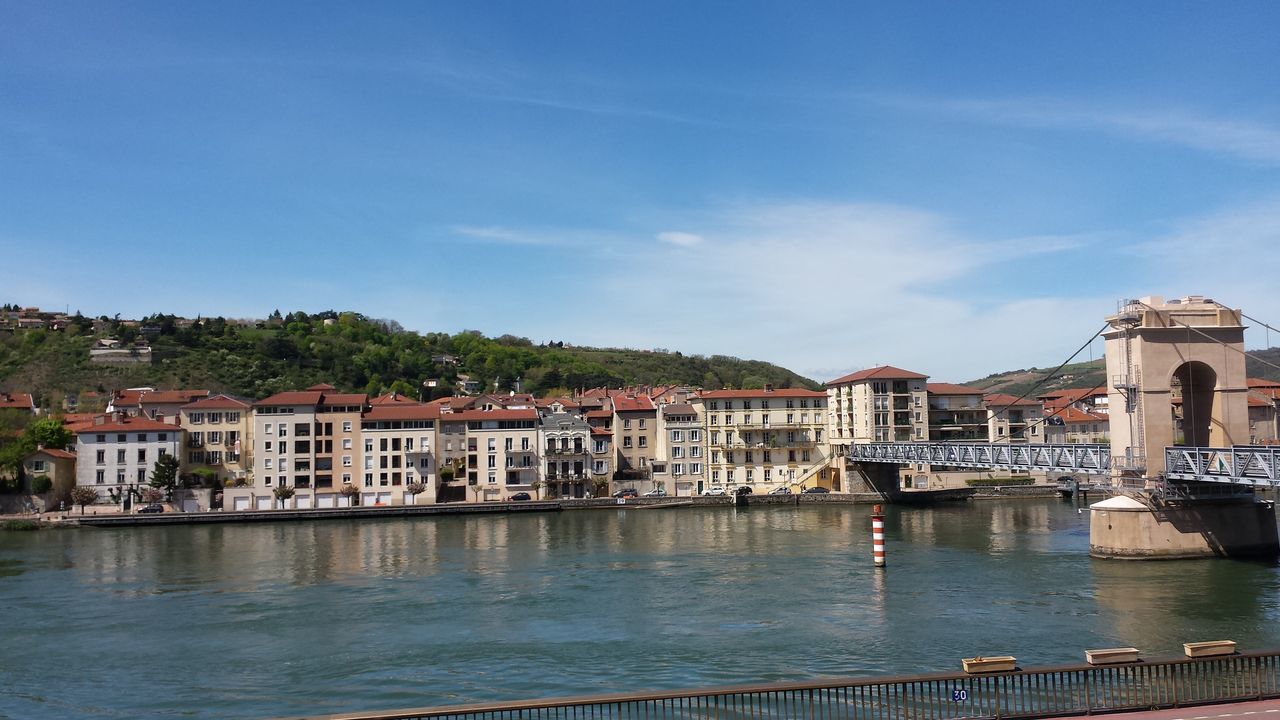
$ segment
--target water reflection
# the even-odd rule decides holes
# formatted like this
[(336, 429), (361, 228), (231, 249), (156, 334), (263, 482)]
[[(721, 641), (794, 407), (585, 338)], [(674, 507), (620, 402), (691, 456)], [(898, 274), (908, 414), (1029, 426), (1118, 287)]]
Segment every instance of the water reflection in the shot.
[[(1088, 517), (1057, 501), (994, 501), (935, 508), (887, 508), (888, 569), (873, 569), (868, 506), (785, 506), (667, 510), (618, 509), (524, 515), (25, 533), (0, 539), (0, 600), (27, 637), (41, 637), (43, 653), (31, 656), (21, 635), (0, 633), (0, 656), (29, 658), (23, 676), (93, 676), (97, 686), (69, 688), (62, 707), (0, 704), (0, 715), (62, 717), (108, 708), (123, 714), (168, 714), (193, 708), (207, 717), (285, 715), (616, 690), (621, 682), (659, 687), (949, 669), (963, 656), (1007, 652), (1032, 665), (1077, 660), (1085, 647), (1135, 645), (1152, 656), (1170, 653), (1184, 640), (1230, 638), (1247, 647), (1267, 647), (1280, 638), (1276, 567), (1222, 561), (1157, 563), (1094, 562), (1087, 557)], [(195, 656), (217, 659), (222, 691), (194, 687), (177, 673), (138, 675), (136, 667), (186, 667)], [(0, 667), (0, 698), (10, 698), (26, 681)], [(69, 606), (91, 620), (66, 623)]]

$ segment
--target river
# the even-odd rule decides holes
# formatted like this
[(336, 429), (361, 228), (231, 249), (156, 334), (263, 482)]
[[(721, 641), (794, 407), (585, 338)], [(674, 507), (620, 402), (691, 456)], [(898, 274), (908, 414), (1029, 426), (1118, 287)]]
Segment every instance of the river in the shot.
[(1133, 562), (1091, 560), (1087, 555), (1088, 514), (1057, 500), (978, 501), (939, 508), (887, 508), (888, 570), (872, 569), (868, 506), (844, 506), (585, 510), (538, 514), (264, 524), (0, 532), (0, 716), (19, 718), (183, 716), (201, 718), (266, 717), (700, 685), (958, 669), (960, 656), (1012, 654), (1025, 666), (1082, 661), (1084, 648), (1136, 645), (1150, 658), (1177, 654), (1183, 641), (1234, 639), (1245, 649), (1280, 647), (1280, 573), (1274, 565), (1224, 560)]

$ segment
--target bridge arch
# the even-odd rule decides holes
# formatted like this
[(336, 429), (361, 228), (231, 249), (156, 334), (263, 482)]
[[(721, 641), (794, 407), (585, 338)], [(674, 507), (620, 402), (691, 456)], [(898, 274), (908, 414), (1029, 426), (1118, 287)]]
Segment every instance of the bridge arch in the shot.
[(1174, 445), (1206, 447), (1211, 445), (1211, 433), (1218, 389), (1218, 374), (1211, 366), (1203, 362), (1194, 360), (1182, 363), (1173, 370), (1170, 381), (1173, 398), (1175, 425)]

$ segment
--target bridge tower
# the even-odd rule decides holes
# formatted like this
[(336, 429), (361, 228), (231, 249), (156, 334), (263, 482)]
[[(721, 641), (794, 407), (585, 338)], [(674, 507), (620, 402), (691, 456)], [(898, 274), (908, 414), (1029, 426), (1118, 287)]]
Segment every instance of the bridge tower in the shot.
[(1244, 358), (1244, 331), (1239, 310), (1232, 310), (1203, 297), (1193, 296), (1165, 301), (1158, 296), (1126, 301), (1116, 314), (1107, 318), (1109, 328), (1104, 333), (1113, 470), (1113, 477), (1153, 477), (1164, 471), (1164, 449), (1171, 446), (1224, 447), (1249, 442), (1246, 372)]
[(1216, 556), (1276, 556), (1279, 552), (1274, 506), (1257, 501), (1249, 490), (1208, 499), (1195, 484), (1161, 485), (1155, 479), (1165, 471), (1165, 448), (1177, 446), (1225, 448), (1250, 442), (1242, 314), (1198, 295), (1165, 301), (1158, 296), (1126, 301), (1116, 314), (1107, 318), (1108, 328), (1104, 333), (1111, 443), (1113, 484), (1129, 492), (1091, 506), (1090, 553), (1096, 557), (1141, 559)]

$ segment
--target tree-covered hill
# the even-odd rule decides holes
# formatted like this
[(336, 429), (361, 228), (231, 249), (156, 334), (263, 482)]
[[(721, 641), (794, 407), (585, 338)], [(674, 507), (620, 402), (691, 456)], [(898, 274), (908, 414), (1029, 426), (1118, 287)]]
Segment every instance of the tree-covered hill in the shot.
[[(166, 315), (145, 318), (139, 327), (103, 319), (95, 336), (92, 321), (77, 317), (66, 331), (26, 330), (0, 333), (0, 390), (34, 392), (43, 406), (59, 403), (63, 393), (139, 386), (200, 388), (254, 398), (324, 382), (343, 390), (374, 394), (395, 390), (410, 396), (436, 397), (453, 393), (459, 374), (468, 375), (486, 389), (512, 389), (518, 377), (524, 391), (542, 394), (606, 385), (675, 383), (708, 387), (752, 388), (764, 386), (817, 388), (817, 383), (776, 365), (724, 356), (689, 356), (670, 352), (576, 347), (559, 342), (539, 344), (509, 334), (493, 339), (471, 330), (456, 334), (408, 332), (394, 322), (375, 320), (354, 312), (308, 314), (298, 312), (257, 323), (238, 323), (216, 318), (187, 323)], [(141, 334), (151, 335), (152, 364), (117, 367), (89, 363), (89, 350), (96, 338), (109, 336), (129, 344)], [(428, 378), (440, 381), (430, 390), (421, 385)]]
[[(1036, 389), (1037, 394), (1057, 389), (1070, 388), (1089, 388), (1106, 385), (1105, 360), (1100, 359), (1089, 362), (1072, 364), (1065, 367), (1059, 376)], [(993, 392), (1020, 395), (1054, 369), (1050, 367), (1024, 369), (992, 374), (982, 379), (971, 381), (965, 384)], [(1248, 377), (1280, 381), (1280, 348), (1274, 348), (1247, 351), (1246, 370)]]

